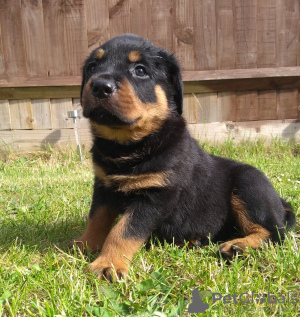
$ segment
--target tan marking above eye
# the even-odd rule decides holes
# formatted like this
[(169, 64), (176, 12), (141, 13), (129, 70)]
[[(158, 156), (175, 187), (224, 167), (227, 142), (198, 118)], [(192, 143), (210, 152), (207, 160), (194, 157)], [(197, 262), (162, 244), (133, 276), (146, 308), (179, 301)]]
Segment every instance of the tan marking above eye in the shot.
[(99, 50), (98, 48), (97, 54), (97, 58), (100, 59), (104, 56), (105, 52), (101, 47)]
[(131, 62), (137, 62), (141, 60), (141, 56), (140, 52), (136, 51), (131, 51), (128, 56), (128, 57)]

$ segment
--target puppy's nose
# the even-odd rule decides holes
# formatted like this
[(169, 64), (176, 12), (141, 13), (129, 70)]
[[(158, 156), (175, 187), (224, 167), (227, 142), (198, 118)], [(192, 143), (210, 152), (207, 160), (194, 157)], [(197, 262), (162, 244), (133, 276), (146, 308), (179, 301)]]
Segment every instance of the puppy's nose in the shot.
[(116, 88), (116, 86), (114, 82), (110, 80), (98, 79), (96, 80), (94, 80), (91, 85), (92, 91), (92, 95), (97, 98), (100, 99), (109, 98), (114, 92)]

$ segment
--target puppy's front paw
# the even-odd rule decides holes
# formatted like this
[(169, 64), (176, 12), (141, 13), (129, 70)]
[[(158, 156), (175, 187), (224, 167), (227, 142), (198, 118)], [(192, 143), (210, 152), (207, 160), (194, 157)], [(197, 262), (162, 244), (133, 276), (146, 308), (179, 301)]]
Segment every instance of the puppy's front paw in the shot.
[(96, 260), (89, 265), (89, 267), (88, 271), (93, 273), (98, 277), (103, 280), (107, 280), (112, 283), (121, 279), (127, 275), (128, 273), (128, 267), (123, 261), (119, 260), (111, 260), (111, 261), (107, 258), (103, 256), (99, 256)]
[(222, 243), (219, 248), (219, 251), (222, 257), (227, 260), (232, 260), (235, 256), (239, 255), (243, 255), (244, 251), (247, 247), (244, 243), (240, 242), (229, 241), (229, 242)]

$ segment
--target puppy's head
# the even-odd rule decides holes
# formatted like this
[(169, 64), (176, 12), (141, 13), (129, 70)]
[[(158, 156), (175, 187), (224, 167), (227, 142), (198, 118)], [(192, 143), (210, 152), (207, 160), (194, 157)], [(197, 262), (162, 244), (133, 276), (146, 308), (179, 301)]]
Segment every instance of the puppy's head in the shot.
[(174, 56), (166, 51), (153, 46), (151, 42), (130, 34), (126, 34), (113, 38), (92, 52), (83, 67), (83, 78), (81, 90), (81, 101), (84, 116), (90, 119), (92, 130), (96, 136), (120, 142), (128, 142), (140, 140), (146, 136), (157, 132), (168, 117), (182, 113), (182, 100), (183, 96), (181, 76), (178, 63)]

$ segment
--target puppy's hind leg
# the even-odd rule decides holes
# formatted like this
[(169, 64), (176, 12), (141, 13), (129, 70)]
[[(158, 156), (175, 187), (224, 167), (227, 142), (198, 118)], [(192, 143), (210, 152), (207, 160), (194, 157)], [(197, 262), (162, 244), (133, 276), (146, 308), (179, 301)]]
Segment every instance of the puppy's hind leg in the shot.
[(244, 250), (249, 247), (253, 249), (257, 249), (261, 247), (263, 241), (267, 241), (271, 235), (269, 231), (260, 225), (252, 222), (249, 217), (245, 204), (236, 194), (232, 194), (231, 198), (231, 202), (232, 210), (243, 236), (243, 237), (228, 241), (220, 245), (220, 252), (223, 258), (231, 259), (237, 254), (242, 254)]

